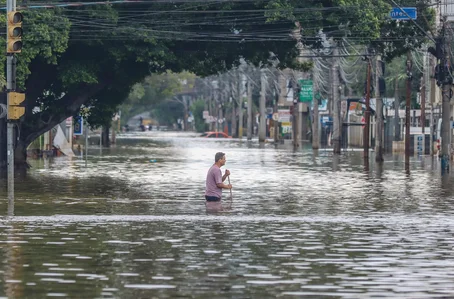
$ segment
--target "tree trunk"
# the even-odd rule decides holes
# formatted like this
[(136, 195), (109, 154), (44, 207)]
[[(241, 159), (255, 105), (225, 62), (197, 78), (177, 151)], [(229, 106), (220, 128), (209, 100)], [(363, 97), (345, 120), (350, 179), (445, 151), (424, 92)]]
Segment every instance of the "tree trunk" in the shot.
[(383, 108), (383, 103), (380, 92), (379, 84), (379, 80), (382, 74), (381, 67), (381, 58), (377, 55), (376, 62), (376, 79), (375, 84), (376, 106), (376, 114), (375, 112), (376, 120), (376, 139), (375, 148), (376, 154), (375, 158), (376, 162), (384, 162), (383, 153), (383, 132), (384, 127)]
[(237, 124), (236, 115), (236, 104), (234, 99), (231, 103), (232, 104), (231, 113), (231, 136), (233, 137), (237, 137), (237, 127), (236, 122)]
[[(318, 100), (314, 95), (313, 101), (313, 109), (312, 130), (312, 148), (317, 151), (320, 147), (319, 134), (319, 124), (320, 122), (319, 117), (319, 113)], [(314, 86), (313, 91), (315, 96), (318, 92), (317, 86)], [(316, 85), (315, 80), (314, 80), (313, 84)]]
[(102, 143), (103, 147), (110, 147), (110, 137), (109, 139), (110, 126), (103, 126), (102, 129), (102, 135), (101, 133), (102, 139)]
[(238, 82), (237, 81), (238, 95), (238, 136), (240, 140), (242, 139), (243, 135), (243, 102), (242, 83), (242, 78), (241, 73), (239, 70), (237, 78)]
[(395, 141), (399, 141), (401, 140), (400, 133), (400, 120), (399, 111), (400, 105), (399, 98), (398, 81), (398, 77), (396, 77), (395, 80), (395, 84), (394, 99), (395, 97), (394, 106), (395, 111), (394, 120), (394, 130), (395, 134), (394, 135), (394, 139)]
[(209, 115), (213, 117), (216, 120), (210, 122), (210, 131), (215, 131), (217, 128), (217, 117), (218, 119), (216, 104), (216, 92), (214, 89), (212, 92), (212, 95), (209, 102)]
[(118, 119), (117, 121), (113, 121), (111, 122), (112, 132), (111, 144), (116, 144), (116, 125), (119, 121)]
[(188, 116), (189, 112), (188, 105), (188, 101), (187, 96), (184, 95), (180, 98), (182, 98), (182, 103), (184, 107), (183, 124), (184, 128), (183, 131), (188, 131)]
[(333, 150), (334, 154), (341, 154), (341, 137), (342, 123), (340, 115), (341, 111), (341, 107), (339, 87), (339, 77), (337, 57), (336, 56), (338, 52), (337, 47), (334, 50), (334, 63), (332, 68), (333, 84), (333, 100), (334, 105), (333, 110), (333, 139), (332, 137), (333, 143)]
[(19, 139), (20, 140), (14, 139), (17, 140), (15, 145), (14, 152), (14, 162), (15, 170), (16, 174), (21, 174), (21, 173), (25, 174), (26, 170), (30, 168), (30, 167), (26, 160), (27, 158), (27, 145), (23, 141)]
[[(279, 88), (275, 88), (275, 98), (273, 110), (273, 114), (277, 114), (278, 110), (278, 104), (280, 95), (280, 91)], [(277, 144), (279, 141), (279, 136), (278, 121), (273, 118), (274, 134), (274, 142)]]
[(251, 140), (252, 138), (253, 125), (252, 124), (252, 91), (251, 80), (249, 79), (247, 83), (247, 96), (248, 100), (247, 105), (247, 140)]
[(259, 131), (259, 142), (264, 142), (266, 138), (266, 117), (265, 113), (266, 97), (266, 81), (265, 70), (261, 68), (261, 85), (260, 98), (259, 107), (260, 111), (259, 128), (258, 133)]
[[(27, 106), (28, 102), (26, 98), (25, 103), (26, 112), (22, 120), (18, 124), (20, 132), (15, 139), (15, 147), (14, 154), (15, 166), (18, 171), (29, 168), (27, 161), (27, 149), (28, 145), (41, 135), (50, 130), (80, 110), (81, 105), (108, 85), (111, 81), (107, 80), (103, 82), (95, 85), (88, 85), (81, 84), (79, 89), (80, 93), (68, 93), (57, 101), (48, 110), (36, 113), (31, 112), (33, 107)], [(5, 119), (0, 119), (0, 169), (6, 173), (7, 158), (6, 155), (6, 123)], [(0, 103), (6, 104), (6, 93), (2, 93), (0, 97)]]

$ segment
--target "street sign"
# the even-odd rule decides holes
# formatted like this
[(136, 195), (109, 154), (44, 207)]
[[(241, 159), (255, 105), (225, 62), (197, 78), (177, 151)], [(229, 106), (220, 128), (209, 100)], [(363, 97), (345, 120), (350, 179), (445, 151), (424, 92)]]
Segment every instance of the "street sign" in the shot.
[(417, 12), (416, 7), (403, 7), (401, 8), (397, 7), (393, 7), (392, 12), (391, 10), (390, 15), (391, 19), (396, 20), (409, 20), (411, 19), (416, 20), (417, 18)]
[(279, 111), (278, 109), (278, 121), (281, 122), (290, 122), (291, 118), (291, 114), (289, 109), (283, 110), (284, 109), (280, 109)]
[(301, 87), (301, 91), (299, 97), (300, 102), (311, 102), (313, 98), (313, 84), (312, 80), (299, 80), (300, 85)]
[(321, 123), (323, 127), (329, 126), (328, 125), (328, 124), (326, 123), (331, 122), (333, 121), (332, 117), (326, 116), (324, 116), (320, 118)]
[(74, 135), (83, 135), (83, 118), (84, 117), (80, 116), (76, 118), (74, 118)]

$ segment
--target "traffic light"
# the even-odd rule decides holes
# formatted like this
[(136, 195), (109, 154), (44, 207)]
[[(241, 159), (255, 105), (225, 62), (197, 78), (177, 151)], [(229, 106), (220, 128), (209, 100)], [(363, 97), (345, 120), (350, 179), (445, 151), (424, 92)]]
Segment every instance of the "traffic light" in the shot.
[(8, 12), (7, 16), (8, 20), (8, 26), (7, 31), (8, 29), (7, 44), (7, 53), (20, 53), (22, 48), (22, 33), (23, 35), (22, 26), (23, 17), (22, 13), (15, 11), (11, 11), (13, 12)]
[(25, 108), (20, 106), (19, 106), (25, 99), (25, 94), (23, 93), (13, 92), (9, 92), (8, 95), (8, 111), (7, 118), (10, 120), (15, 120), (20, 118), (25, 112)]

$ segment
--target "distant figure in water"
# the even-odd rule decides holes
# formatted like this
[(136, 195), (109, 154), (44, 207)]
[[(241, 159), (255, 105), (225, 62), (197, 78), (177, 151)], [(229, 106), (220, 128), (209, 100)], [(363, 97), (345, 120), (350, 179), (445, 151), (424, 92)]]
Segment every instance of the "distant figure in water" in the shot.
[(220, 204), (222, 196), (222, 189), (232, 189), (232, 184), (224, 184), (225, 179), (230, 175), (230, 171), (226, 169), (224, 175), (222, 175), (221, 167), (225, 165), (226, 161), (225, 153), (221, 152), (215, 153), (215, 162), (208, 171), (206, 179), (206, 190), (205, 192), (206, 206), (208, 210), (211, 207), (217, 209), (216, 207), (220, 207), (222, 208)]

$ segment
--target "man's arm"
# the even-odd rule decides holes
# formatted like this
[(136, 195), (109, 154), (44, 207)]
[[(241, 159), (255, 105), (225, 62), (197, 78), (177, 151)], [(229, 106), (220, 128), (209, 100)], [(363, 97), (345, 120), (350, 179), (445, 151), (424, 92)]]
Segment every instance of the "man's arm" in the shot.
[[(232, 188), (231, 184), (224, 184), (223, 182), (225, 179), (230, 173), (227, 169), (223, 177), (221, 177), (221, 171), (219, 168), (218, 176), (216, 180), (215, 178), (216, 184), (216, 186), (219, 188), (226, 189), (230, 189)], [(220, 183), (219, 181), (219, 178), (221, 178), (221, 179)]]
[(229, 184), (220, 183), (216, 184), (218, 188), (229, 189), (233, 188), (232, 187), (232, 185), (230, 184)]

